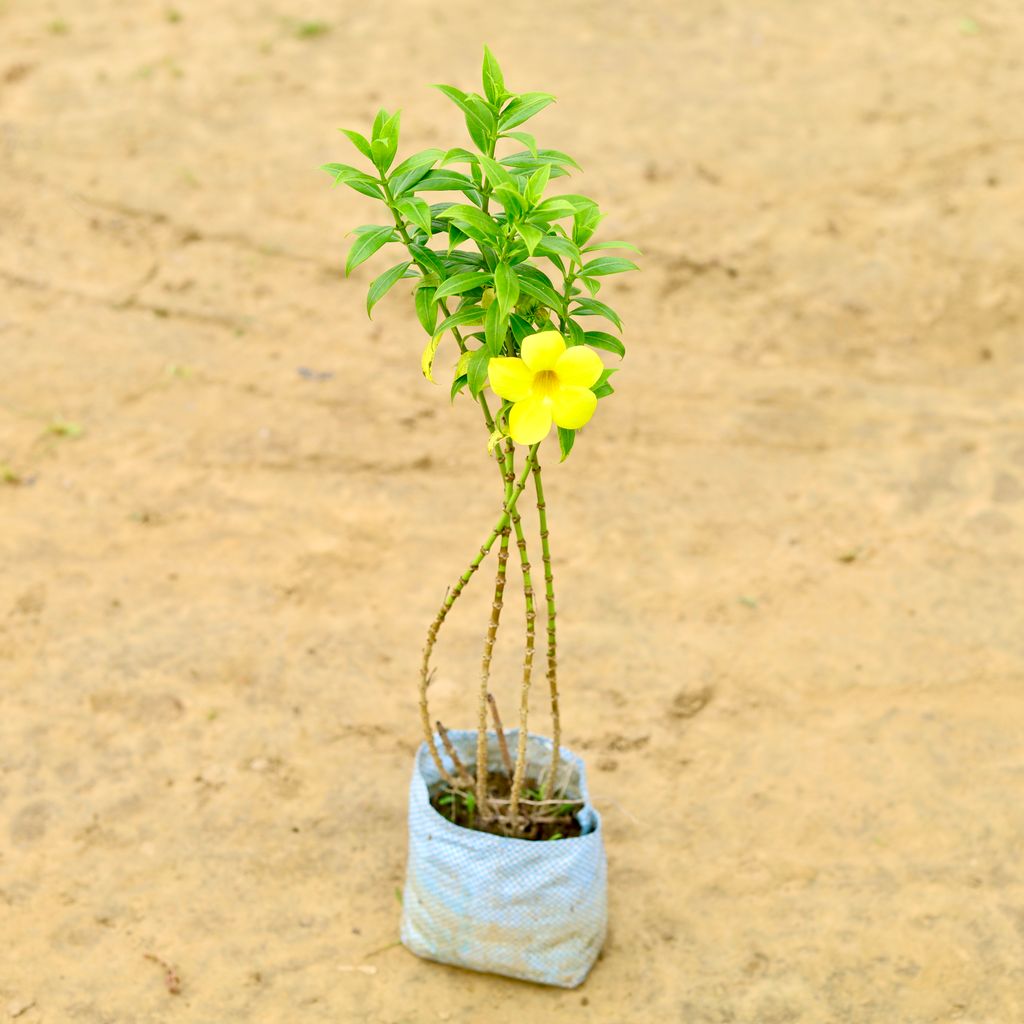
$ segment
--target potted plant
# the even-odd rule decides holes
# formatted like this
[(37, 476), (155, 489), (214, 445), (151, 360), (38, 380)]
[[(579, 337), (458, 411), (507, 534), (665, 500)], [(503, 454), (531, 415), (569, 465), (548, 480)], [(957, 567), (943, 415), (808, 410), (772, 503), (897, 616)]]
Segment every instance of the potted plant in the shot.
[[(458, 351), (450, 388), (451, 401), (464, 391), (479, 405), (502, 489), (498, 517), (468, 565), (447, 592), (428, 630), (419, 675), (419, 705), (423, 742), (415, 760), (410, 796), (408, 873), (403, 902), (402, 942), (415, 953), (430, 959), (570, 988), (584, 980), (603, 943), (606, 919), (605, 862), (599, 816), (589, 802), (583, 762), (560, 744), (555, 590), (539, 448), (554, 427), (564, 462), (579, 431), (613, 389), (598, 350), (624, 356), (624, 345), (612, 332), (587, 328), (589, 317), (622, 327), (616, 311), (597, 297), (604, 277), (637, 268), (615, 250), (635, 249), (623, 241), (591, 241), (602, 217), (596, 202), (579, 194), (544, 195), (550, 182), (579, 167), (569, 155), (541, 146), (521, 126), (555, 99), (547, 93), (510, 93), (495, 58), (485, 46), (482, 95), (438, 86), (463, 112), (474, 148), (428, 149), (397, 163), (400, 113), (378, 112), (369, 135), (341, 129), (368, 163), (366, 171), (338, 162), (324, 165), (335, 181), (384, 204), (387, 223), (360, 226), (345, 265), (348, 274), (386, 245), (401, 246), (404, 257), (373, 280), (367, 296), (367, 312), (400, 281), (410, 280), (417, 317), (429, 338), (421, 356), (424, 376), (434, 383), (442, 344), (450, 337)], [(474, 729), (448, 731), (430, 712), (431, 657), (441, 627), (465, 587), (492, 553), (496, 559), (493, 605), (484, 635)], [(490, 666), (504, 601), (510, 557), (519, 562), (525, 611), (525, 638), (517, 728), (505, 732), (490, 687)], [(552, 736), (549, 740), (527, 730), (539, 618), (543, 623)], [(528, 487), (535, 494), (542, 575), (538, 578), (519, 504)], [(445, 192), (455, 199), (432, 201)]]

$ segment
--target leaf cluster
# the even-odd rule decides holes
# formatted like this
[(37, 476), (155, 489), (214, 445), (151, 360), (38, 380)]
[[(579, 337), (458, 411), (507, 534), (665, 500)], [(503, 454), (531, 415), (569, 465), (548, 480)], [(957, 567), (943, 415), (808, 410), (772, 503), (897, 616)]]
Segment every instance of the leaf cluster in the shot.
[[(378, 111), (369, 135), (341, 129), (369, 167), (365, 170), (340, 162), (323, 165), (335, 182), (381, 202), (388, 210), (388, 223), (359, 226), (345, 264), (347, 274), (388, 245), (401, 245), (405, 257), (378, 275), (368, 287), (367, 314), (400, 280), (411, 279), (416, 315), (429, 338), (422, 356), (422, 371), (432, 382), (434, 361), (442, 338), (451, 331), (461, 353), (450, 388), (452, 400), (465, 387), (476, 398), (486, 382), (488, 361), (498, 355), (518, 355), (522, 339), (540, 330), (559, 329), (569, 345), (586, 345), (624, 357), (625, 347), (616, 333), (588, 326), (594, 317), (621, 332), (622, 322), (615, 310), (598, 296), (607, 277), (638, 269), (634, 261), (615, 252), (638, 250), (627, 242), (592, 240), (603, 217), (596, 201), (577, 193), (546, 195), (550, 182), (580, 168), (567, 153), (539, 146), (535, 136), (520, 127), (555, 100), (546, 92), (511, 93), (493, 53), (485, 46), (481, 93), (465, 92), (451, 85), (436, 86), (462, 113), (473, 148), (425, 149), (397, 162), (401, 112)], [(612, 393), (609, 369), (592, 388), (600, 399)], [(559, 430), (563, 459), (572, 447), (575, 431)]]

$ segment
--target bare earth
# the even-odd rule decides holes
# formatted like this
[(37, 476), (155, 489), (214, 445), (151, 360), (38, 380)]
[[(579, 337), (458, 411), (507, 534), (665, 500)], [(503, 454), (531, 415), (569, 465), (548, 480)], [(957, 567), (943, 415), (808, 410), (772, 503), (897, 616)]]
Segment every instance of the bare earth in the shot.
[[(1024, 14), (1017, 0), (965, 6), (931, 2), (521, 2), (506, 12), (458, 2), (397, 4), (0, 0), (0, 634), (0, 1017), (25, 1023), (464, 1022), (1016, 1024), (1024, 1019), (1024, 70)], [(493, 521), (500, 496), (477, 412), (420, 377), (422, 333), (400, 288), (366, 321), (362, 295), (386, 253), (345, 282), (339, 273), (351, 226), (380, 218), (372, 201), (329, 185), (318, 164), (351, 156), (336, 126), (367, 128), (379, 103), (403, 108), (404, 150), (465, 141), (460, 115), (429, 82), (476, 87), (482, 41), (495, 48), (513, 89), (550, 89), (560, 101), (535, 122), (542, 142), (574, 153), (587, 171), (575, 184), (610, 211), (602, 235), (638, 241), (646, 270), (609, 287), (626, 320), (627, 362), (567, 464), (546, 452), (561, 629), (566, 742), (586, 756), (608, 833), (612, 926), (604, 954), (584, 988), (566, 993), (426, 964), (396, 946), (407, 780), (418, 735), (414, 687), (422, 637), (440, 599)], [(451, 620), (440, 650), (435, 706), (450, 726), (469, 725), (489, 588), (479, 577)], [(522, 642), (513, 634), (503, 644), (496, 690), (510, 717)], [(544, 731), (542, 676), (535, 726)]]

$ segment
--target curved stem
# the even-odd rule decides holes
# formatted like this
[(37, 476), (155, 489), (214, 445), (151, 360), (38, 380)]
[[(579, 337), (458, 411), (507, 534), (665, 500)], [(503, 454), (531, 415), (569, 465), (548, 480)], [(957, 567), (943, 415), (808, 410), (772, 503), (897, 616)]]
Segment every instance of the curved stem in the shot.
[(450, 785), (454, 785), (454, 779), (444, 766), (437, 748), (431, 725), (427, 696), (430, 679), (430, 658), (440, 628), (453, 604), (487, 555), (502, 532), (509, 524), (516, 510), (516, 505), (529, 477), (538, 446), (532, 445), (520, 478), (516, 482), (510, 499), (506, 502), (501, 516), (478, 553), (447, 594), (435, 618), (428, 631), (422, 659), (419, 689), (421, 723), (427, 745), (440, 776)]
[[(490, 667), (502, 610), (509, 550), (510, 529), (507, 525), (502, 532), (498, 556), (498, 565), (491, 616), (483, 651), (478, 709), (478, 721), (476, 763), (476, 791), (477, 805), (483, 813), (487, 797), (487, 727)], [(513, 490), (515, 478), (513, 464), (497, 448), (496, 455), (505, 483), (505, 504), (509, 503)]]
[(552, 755), (549, 773), (543, 789), (543, 798), (547, 799), (556, 781), (560, 758), (561, 729), (557, 677), (556, 609), (546, 507), (539, 461), (535, 459), (532, 471), (536, 494), (544, 573), (547, 616), (547, 677), (549, 685), (552, 725)]

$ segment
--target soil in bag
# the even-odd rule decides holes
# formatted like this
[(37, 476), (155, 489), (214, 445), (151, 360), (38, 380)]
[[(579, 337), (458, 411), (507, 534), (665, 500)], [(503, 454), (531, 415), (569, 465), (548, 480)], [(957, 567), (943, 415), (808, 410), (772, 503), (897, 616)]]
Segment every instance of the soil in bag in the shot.
[(515, 822), (508, 816), (512, 780), (504, 772), (488, 772), (487, 805), (483, 810), (476, 805), (475, 783), (454, 789), (443, 781), (430, 789), (430, 804), (437, 812), (458, 826), (502, 836), (541, 841), (549, 841), (575, 837), (583, 833), (575, 814), (583, 805), (582, 799), (560, 796), (544, 799), (540, 783), (530, 778), (526, 779), (520, 802), (519, 819)]

